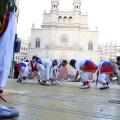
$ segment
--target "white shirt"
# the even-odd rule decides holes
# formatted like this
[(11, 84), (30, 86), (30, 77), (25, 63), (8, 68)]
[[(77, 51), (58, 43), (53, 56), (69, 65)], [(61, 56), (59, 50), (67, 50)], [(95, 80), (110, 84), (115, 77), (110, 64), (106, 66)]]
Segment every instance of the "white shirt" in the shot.
[(62, 64), (62, 61), (57, 61), (58, 63), (58, 65), (54, 66), (53, 69), (61, 68)]
[(29, 69), (31, 69), (31, 65), (30, 62), (24, 62), (28, 68)]
[[(40, 59), (42, 64), (46, 69), (48, 65), (52, 66), (52, 60), (48, 59)], [(39, 61), (39, 60), (38, 59), (38, 61)]]
[(120, 70), (117, 68), (120, 67), (120, 66), (115, 63), (115, 72), (118, 74), (120, 74)]
[(75, 70), (78, 71), (79, 71), (83, 68), (86, 61), (87, 60), (78, 60), (77, 62), (76, 60), (75, 66)]
[(105, 61), (101, 61), (98, 63), (98, 67), (97, 71), (100, 71), (102, 67), (102, 65), (104, 62)]

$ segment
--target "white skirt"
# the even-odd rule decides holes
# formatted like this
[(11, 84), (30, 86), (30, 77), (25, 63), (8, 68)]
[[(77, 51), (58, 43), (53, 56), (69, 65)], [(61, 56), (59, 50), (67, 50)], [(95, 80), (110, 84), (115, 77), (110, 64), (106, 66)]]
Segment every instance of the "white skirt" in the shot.
[(14, 13), (10, 13), (10, 16), (8, 26), (5, 32), (1, 38), (0, 36), (0, 88), (2, 88), (6, 86), (6, 83), (8, 78), (8, 74), (10, 69), (11, 63), (13, 56), (13, 46), (15, 33), (14, 33), (15, 17)]

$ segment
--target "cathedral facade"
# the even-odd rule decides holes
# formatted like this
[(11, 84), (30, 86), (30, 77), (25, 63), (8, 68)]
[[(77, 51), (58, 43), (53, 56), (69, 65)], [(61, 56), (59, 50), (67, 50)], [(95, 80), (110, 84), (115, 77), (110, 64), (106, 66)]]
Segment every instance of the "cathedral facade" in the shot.
[(97, 27), (95, 31), (89, 31), (88, 22), (88, 15), (86, 14), (82, 15), (81, 12), (81, 0), (74, 0), (73, 3), (73, 10), (69, 11), (61, 11), (58, 9), (59, 5), (59, 0), (51, 0), (51, 8), (50, 13), (46, 13), (46, 11), (44, 11), (43, 16), (43, 22), (40, 29), (35, 29), (33, 24), (31, 31), (31, 38), (28, 51), (28, 59), (32, 59), (30, 58), (34, 55), (36, 55), (41, 58), (56, 59), (61, 59), (59, 60), (66, 59), (69, 61), (71, 59), (78, 59), (76, 60), (83, 59), (88, 59), (92, 60), (96, 63), (98, 63), (100, 60), (100, 52), (98, 46), (98, 37), (99, 33), (97, 29)]

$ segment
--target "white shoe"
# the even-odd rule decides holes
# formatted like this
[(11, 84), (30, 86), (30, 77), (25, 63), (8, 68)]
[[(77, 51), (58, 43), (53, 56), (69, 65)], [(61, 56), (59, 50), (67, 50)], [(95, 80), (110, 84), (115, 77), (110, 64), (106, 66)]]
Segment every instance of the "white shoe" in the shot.
[(57, 85), (59, 83), (55, 82), (51, 82), (51, 85)]
[(25, 80), (22, 80), (21, 84), (25, 84)]
[(94, 83), (96, 81), (94, 80), (88, 80), (89, 83)]
[(84, 85), (80, 86), (80, 89), (86, 89), (90, 88), (90, 85)]
[(109, 88), (109, 86), (105, 85), (103, 85), (103, 86), (99, 88), (101, 90)]
[(47, 81), (46, 84), (48, 86), (52, 85), (51, 84), (51, 82)]
[(38, 80), (37, 77), (34, 77), (33, 80), (36, 81)]

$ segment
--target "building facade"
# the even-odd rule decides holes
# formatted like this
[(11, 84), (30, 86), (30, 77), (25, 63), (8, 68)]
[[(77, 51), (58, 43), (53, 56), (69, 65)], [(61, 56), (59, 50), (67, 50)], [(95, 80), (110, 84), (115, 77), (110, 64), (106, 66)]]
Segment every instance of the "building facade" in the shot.
[(33, 23), (31, 31), (31, 37), (28, 50), (28, 57), (30, 60), (32, 56), (35, 55), (39, 56), (40, 58), (59, 59), (67, 59), (68, 61), (71, 59), (90, 59), (96, 62), (97, 64), (100, 59), (100, 52), (98, 48), (98, 35), (99, 33), (97, 27), (95, 31), (90, 31), (88, 25), (88, 15), (86, 14), (82, 15), (81, 12), (81, 0), (74, 0), (73, 3), (73, 10), (69, 11), (60, 11), (58, 8), (59, 4), (59, 0), (51, 0), (51, 8), (50, 13), (46, 13), (46, 11), (44, 11), (43, 16), (43, 22), (40, 29), (36, 29)]
[(15, 13), (15, 18), (16, 16), (15, 21), (15, 33), (17, 33), (17, 26), (19, 15), (19, 10), (20, 12), (19, 8), (19, 4), (20, 0), (15, 0), (15, 3), (17, 7), (17, 11)]
[(21, 42), (21, 46), (20, 51), (19, 53), (15, 53), (15, 55), (14, 60), (18, 63), (22, 60), (20, 59), (27, 58), (28, 46), (28, 42), (29, 44), (28, 39), (26, 39), (22, 38), (24, 39), (20, 38)]
[[(15, 3), (17, 7), (17, 11), (15, 13), (15, 18), (16, 16), (15, 21), (15, 34), (17, 34), (17, 26), (19, 15), (19, 10), (20, 12), (19, 8), (19, 4), (20, 0), (15, 0)], [(14, 54), (14, 58), (13, 56), (14, 61), (18, 62), (19, 57), (15, 57), (19, 55)]]
[[(28, 39), (24, 38), (18, 38), (21, 40), (21, 45), (20, 52), (19, 53), (15, 53), (14, 56), (14, 60), (16, 64), (16, 62), (19, 63), (20, 62), (22, 58), (27, 58), (27, 54), (28, 44)], [(15, 20), (15, 33), (17, 33), (17, 24), (19, 21), (18, 17), (19, 19), (19, 10), (20, 12), (19, 8), (19, 4), (20, 0), (16, 0), (15, 3), (16, 1), (17, 10), (15, 14), (16, 19)], [(19, 37), (19, 35), (17, 36)]]
[(101, 50), (102, 55), (100, 55), (104, 58), (102, 59), (108, 59), (109, 60), (110, 59), (115, 60), (117, 56), (120, 56), (120, 44), (115, 42), (111, 42), (109, 43), (107, 42), (103, 44), (102, 43)]

